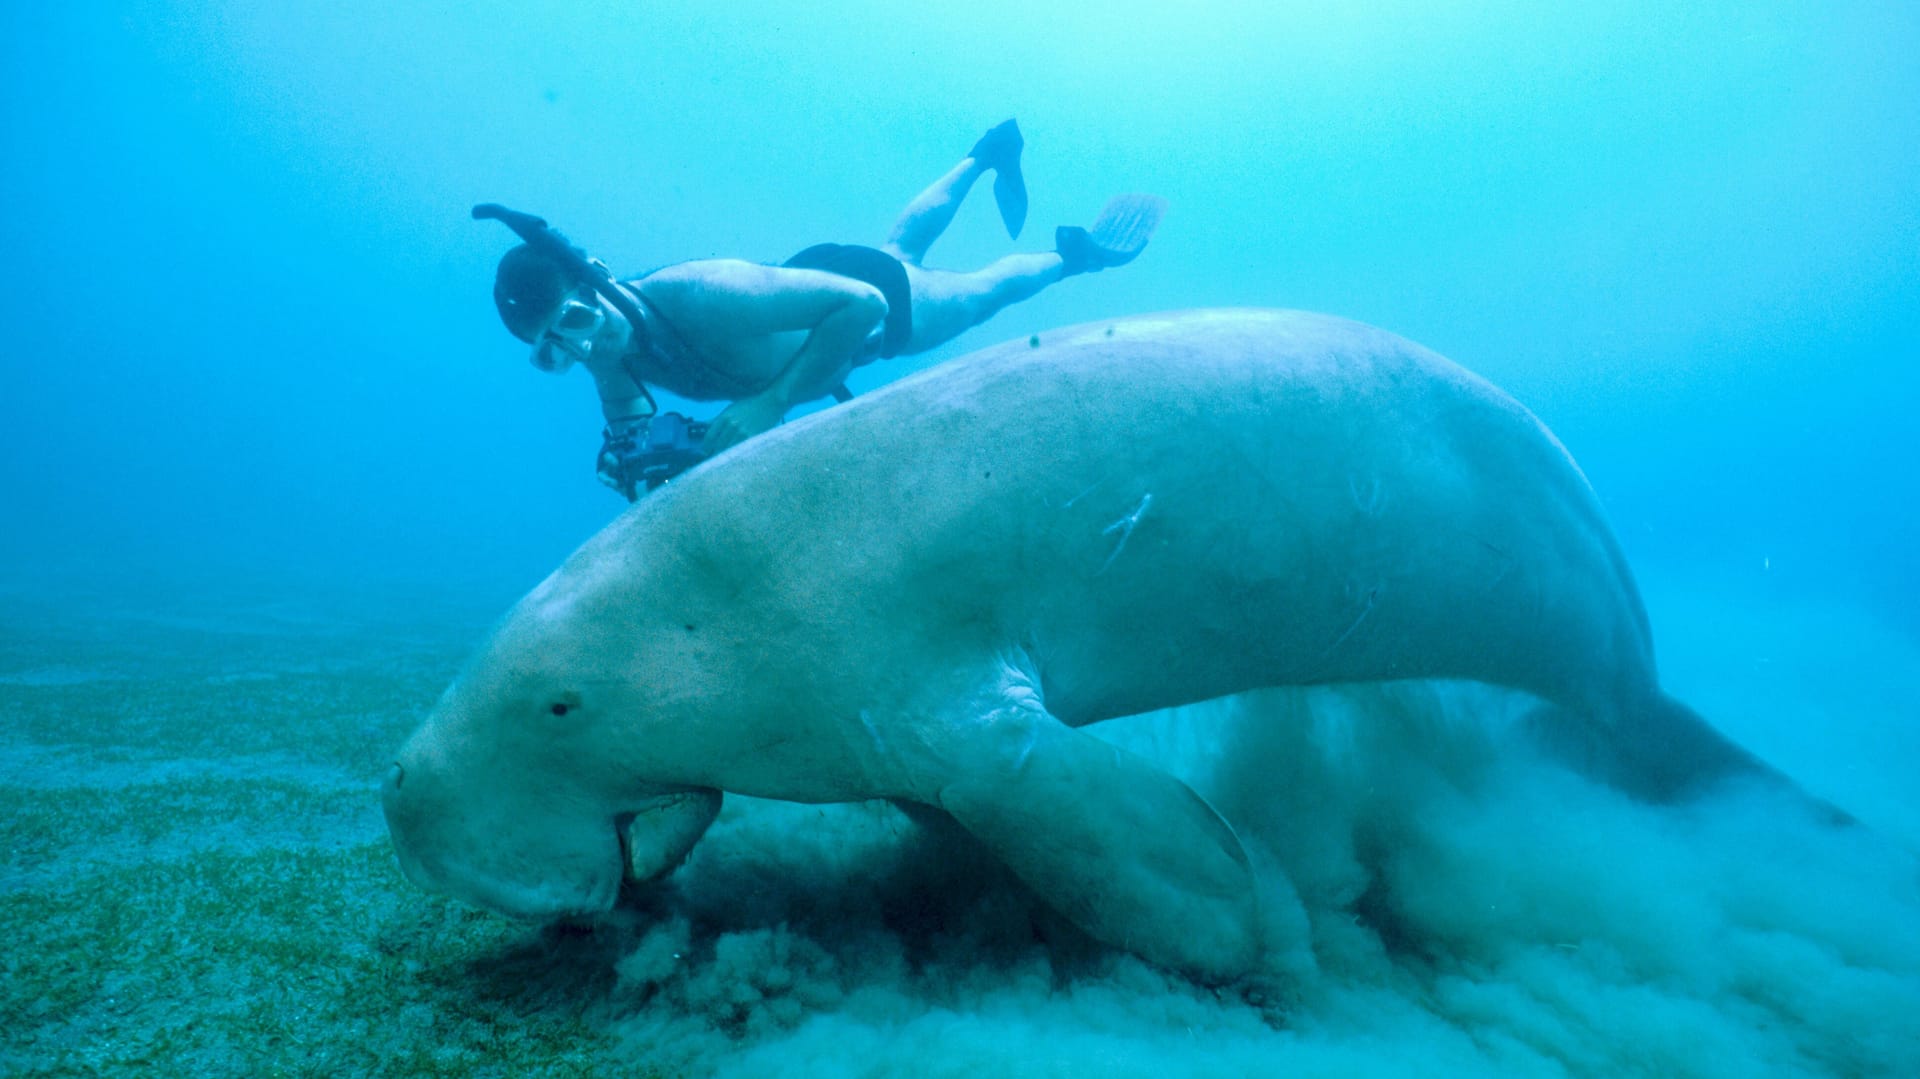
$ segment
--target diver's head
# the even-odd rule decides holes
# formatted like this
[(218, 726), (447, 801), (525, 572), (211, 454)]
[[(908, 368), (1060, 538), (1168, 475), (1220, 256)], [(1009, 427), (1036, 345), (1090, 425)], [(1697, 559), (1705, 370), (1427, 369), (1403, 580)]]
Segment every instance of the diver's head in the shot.
[(558, 261), (522, 243), (506, 252), (498, 264), (493, 294), (497, 309), (507, 329), (522, 341), (533, 344), (560, 304), (575, 287), (573, 278)]
[(623, 348), (627, 336), (625, 320), (610, 312), (592, 287), (574, 280), (557, 261), (523, 244), (508, 251), (499, 264), (494, 291), (495, 302), (505, 326), (517, 337), (533, 346), (529, 359), (538, 370), (559, 374), (589, 357), (595, 348)]

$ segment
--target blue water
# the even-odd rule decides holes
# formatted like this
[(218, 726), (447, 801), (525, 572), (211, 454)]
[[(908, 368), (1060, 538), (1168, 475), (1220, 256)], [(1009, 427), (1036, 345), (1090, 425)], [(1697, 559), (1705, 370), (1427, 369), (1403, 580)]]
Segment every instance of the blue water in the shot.
[(1218, 303), (1302, 307), (1366, 320), (1425, 343), (1500, 383), (1545, 418), (1584, 464), (1636, 558), (1674, 558), (1846, 593), (1920, 627), (1920, 505), (1913, 476), (1920, 348), (1920, 9), (1894, 4), (1373, 5), (1363, 14), (1318, 6), (1121, 4), (1103, 11), (1040, 3), (609, 6), (494, 4), (465, 9), (350, 3), (85, 5), (5, 14), (4, 171), (9, 391), (0, 397), (5, 574), (221, 566), (310, 577), (533, 579), (620, 507), (590, 473), (599, 420), (588, 379), (539, 376), (491, 313), (491, 268), (510, 237), (466, 212), (490, 199), (542, 212), (626, 274), (702, 255), (776, 260), (816, 240), (880, 241), (903, 203), (1006, 115), (1025, 129), (1033, 224), (1010, 245), (984, 196), (968, 204), (929, 262), (967, 268), (1011, 249), (1046, 249), (1054, 223), (1083, 222), (1116, 191), (1153, 190), (1174, 207), (1147, 257), (1123, 271), (1066, 283), (908, 367), (1075, 320)]
[[(508, 232), (467, 212), (487, 200), (542, 213), (625, 275), (699, 256), (776, 261), (815, 241), (881, 242), (902, 205), (1000, 119), (1019, 117), (1033, 211), (1025, 235), (1009, 241), (982, 186), (928, 261), (968, 269), (1011, 250), (1047, 250), (1054, 224), (1087, 222), (1112, 193), (1154, 191), (1173, 207), (1145, 255), (1130, 267), (1060, 284), (933, 354), (864, 368), (856, 390), (995, 342), (1081, 321), (1152, 310), (1239, 304), (1322, 310), (1392, 329), (1490, 378), (1534, 410), (1566, 443), (1599, 491), (1637, 569), (1655, 581), (1704, 581), (1770, 609), (1839, 611), (1910, 640), (1920, 630), (1920, 85), (1920, 7), (1907, 3), (1074, 4), (1045, 2), (419, 5), (345, 2), (11, 5), (0, 19), (0, 296), (6, 373), (0, 411), (0, 595), (230, 578), (273, 589), (442, 585), (509, 601), (624, 507), (592, 476), (601, 420), (589, 379), (540, 375), (494, 316), (489, 287)], [(1658, 586), (1654, 621), (1664, 649), (1709, 669), (1714, 608), (1678, 598), (1698, 636), (1664, 631)], [(1863, 650), (1824, 623), (1780, 647), (1846, 658)], [(1911, 671), (1874, 670), (1907, 691), (1887, 706), (1885, 722), (1916, 723)]]

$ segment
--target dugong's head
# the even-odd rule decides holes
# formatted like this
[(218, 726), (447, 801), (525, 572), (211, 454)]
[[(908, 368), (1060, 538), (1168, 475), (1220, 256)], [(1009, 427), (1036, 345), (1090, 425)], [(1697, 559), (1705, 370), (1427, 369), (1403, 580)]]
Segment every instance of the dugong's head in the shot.
[(564, 569), (517, 606), (400, 751), (382, 788), (385, 814), (401, 868), (413, 883), (513, 917), (540, 921), (604, 911), (613, 905), (624, 880), (649, 880), (676, 868), (718, 812), (719, 791), (661, 781), (660, 755), (649, 750), (682, 703), (635, 677), (649, 650), (645, 611), (580, 587)]

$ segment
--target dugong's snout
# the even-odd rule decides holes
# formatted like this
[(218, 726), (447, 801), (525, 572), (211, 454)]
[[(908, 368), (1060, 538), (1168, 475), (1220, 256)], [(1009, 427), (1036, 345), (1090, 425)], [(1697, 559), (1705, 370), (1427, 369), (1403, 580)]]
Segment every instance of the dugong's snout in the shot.
[(570, 821), (553, 814), (515, 812), (508, 799), (487, 799), (466, 807), (430, 774), (396, 762), (382, 784), (382, 801), (392, 843), (402, 872), (414, 885), (520, 920), (543, 922), (604, 912), (614, 906), (623, 876), (625, 853), (612, 819), (596, 822)]
[(405, 832), (401, 823), (407, 815), (400, 793), (405, 779), (404, 769), (397, 761), (390, 769), (382, 786), (382, 804), (396, 856), (405, 877), (416, 886), (429, 890), (437, 890), (432, 877), (425, 871), (405, 840)]

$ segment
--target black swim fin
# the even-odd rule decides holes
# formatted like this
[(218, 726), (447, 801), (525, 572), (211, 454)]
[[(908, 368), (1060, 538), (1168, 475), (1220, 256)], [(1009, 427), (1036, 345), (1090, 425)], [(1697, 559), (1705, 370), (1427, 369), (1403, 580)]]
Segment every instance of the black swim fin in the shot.
[(1125, 265), (1133, 260), (1143, 250), (1168, 208), (1167, 200), (1151, 194), (1127, 194), (1114, 197), (1108, 202), (1092, 227), (1062, 226), (1056, 230), (1056, 249), (1063, 259), (1062, 274), (1066, 276)]
[(1009, 119), (989, 130), (975, 145), (969, 155), (981, 166), (995, 171), (993, 190), (997, 207), (1010, 236), (1017, 238), (1024, 225), (1028, 208), (1028, 197), (1021, 170), (1020, 157), (1025, 143), (1015, 120)]

